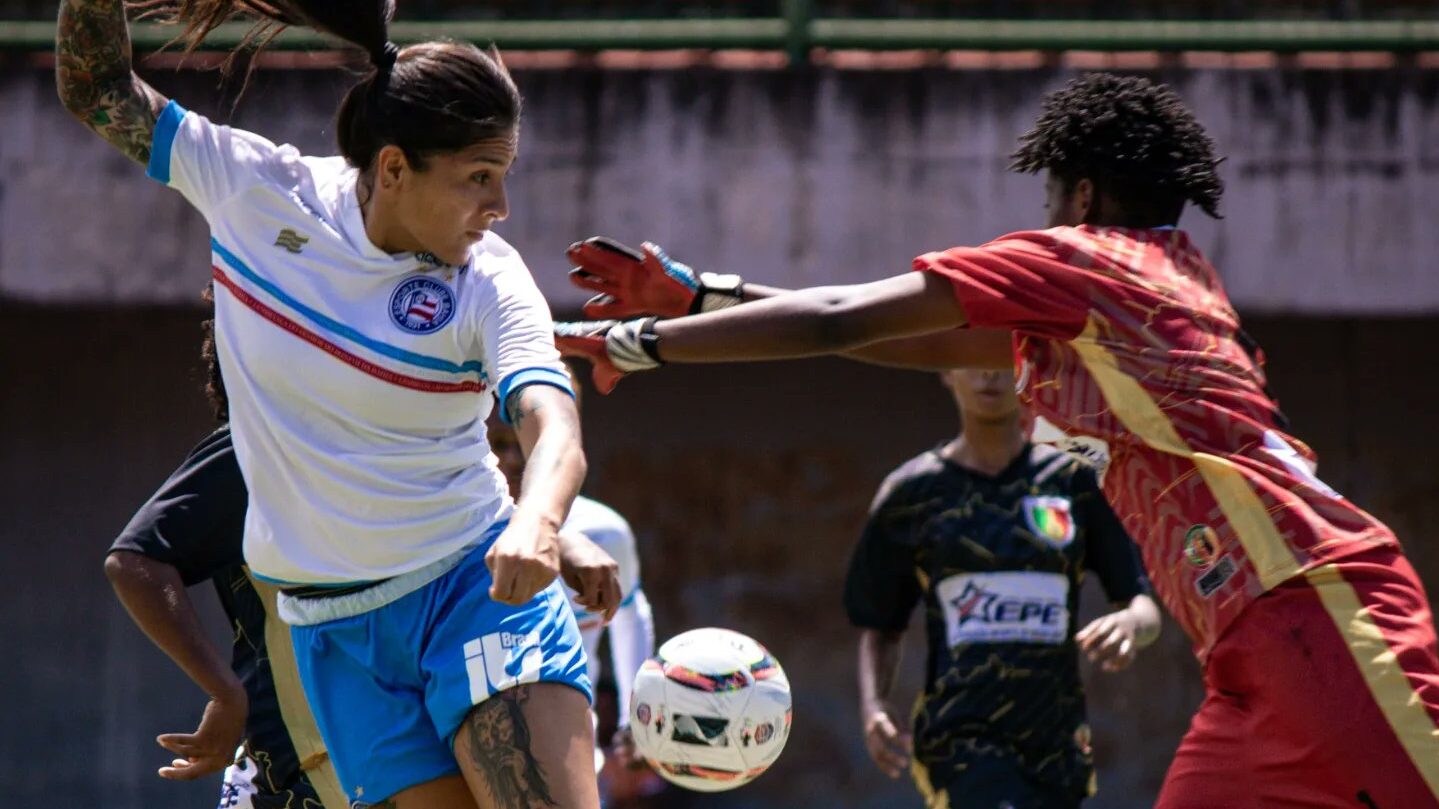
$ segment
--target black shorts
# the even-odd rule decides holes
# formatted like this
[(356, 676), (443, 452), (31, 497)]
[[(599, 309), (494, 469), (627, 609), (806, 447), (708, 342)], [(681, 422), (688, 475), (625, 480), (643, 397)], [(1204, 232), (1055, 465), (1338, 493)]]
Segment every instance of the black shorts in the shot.
[(1077, 809), (1085, 796), (1075, 794), (1073, 790), (1038, 782), (1015, 756), (995, 755), (982, 757), (968, 756), (961, 760), (953, 760), (942, 766), (935, 764), (928, 768), (915, 761), (912, 774), (928, 809)]

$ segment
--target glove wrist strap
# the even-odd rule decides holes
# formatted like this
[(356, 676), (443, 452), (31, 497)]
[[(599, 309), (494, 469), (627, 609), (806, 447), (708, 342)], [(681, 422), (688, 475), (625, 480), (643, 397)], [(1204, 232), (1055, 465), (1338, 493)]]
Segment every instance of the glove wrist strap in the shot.
[(663, 364), (658, 348), (659, 337), (655, 331), (655, 324), (659, 318), (652, 317), (641, 320), (634, 320), (618, 324), (608, 330), (605, 336), (606, 351), (612, 363), (620, 370), (626, 373), (656, 368)]
[(733, 274), (706, 273), (699, 273), (700, 287), (691, 306), (691, 314), (716, 311), (743, 303), (743, 280), (741, 276)]

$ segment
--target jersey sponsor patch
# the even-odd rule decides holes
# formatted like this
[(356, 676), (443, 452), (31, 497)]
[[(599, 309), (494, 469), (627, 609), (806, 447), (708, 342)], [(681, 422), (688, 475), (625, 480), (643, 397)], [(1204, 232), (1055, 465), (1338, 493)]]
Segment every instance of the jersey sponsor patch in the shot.
[(1075, 526), (1069, 498), (1057, 496), (1025, 496), (1022, 501), (1022, 510), (1026, 524), (1034, 535), (1057, 546), (1064, 546), (1073, 540), (1075, 535)]
[(1028, 571), (1008, 571), (1004, 572), (959, 574), (940, 581), (934, 590), (944, 613), (948, 642), (951, 647), (963, 644), (1009, 642), (1059, 644), (1065, 642), (1069, 624), (1068, 602), (1069, 582), (1063, 574)]
[(417, 334), (428, 334), (443, 328), (453, 317), (455, 310), (455, 296), (450, 287), (438, 280), (425, 276), (416, 276), (403, 281), (397, 286), (390, 299), (389, 310), (392, 322), (405, 331)]
[(1211, 568), (1202, 575), (1195, 579), (1195, 588), (1201, 597), (1207, 599), (1211, 596), (1233, 577), (1237, 570), (1237, 566), (1231, 556), (1224, 556)]

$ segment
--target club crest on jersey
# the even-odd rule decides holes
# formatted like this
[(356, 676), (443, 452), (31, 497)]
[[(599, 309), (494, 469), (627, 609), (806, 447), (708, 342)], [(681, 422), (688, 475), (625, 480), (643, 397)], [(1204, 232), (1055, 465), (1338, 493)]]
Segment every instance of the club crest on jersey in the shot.
[(1026, 523), (1032, 532), (1038, 537), (1058, 546), (1066, 545), (1075, 538), (1075, 526), (1071, 511), (1071, 502), (1068, 498), (1053, 496), (1027, 496), (1021, 501)]
[(1217, 532), (1211, 527), (1207, 525), (1198, 524), (1191, 527), (1186, 533), (1183, 549), (1186, 559), (1192, 566), (1202, 569), (1210, 567), (1217, 561), (1220, 551)]
[(455, 296), (452, 290), (441, 281), (425, 276), (416, 276), (401, 282), (396, 288), (389, 301), (389, 310), (392, 321), (400, 328), (413, 334), (428, 334), (443, 328), (453, 317), (455, 309)]

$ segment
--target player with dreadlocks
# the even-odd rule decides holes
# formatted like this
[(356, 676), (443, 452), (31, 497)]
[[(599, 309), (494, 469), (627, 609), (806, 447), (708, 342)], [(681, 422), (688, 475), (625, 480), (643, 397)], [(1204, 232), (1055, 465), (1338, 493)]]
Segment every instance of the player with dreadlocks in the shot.
[(1187, 203), (1217, 217), (1222, 190), (1212, 141), (1172, 89), (1138, 78), (1094, 73), (1046, 97), (1036, 128), (1022, 137), (1013, 168), (1044, 175), (1048, 229), (1011, 234), (979, 247), (957, 247), (916, 257), (913, 272), (870, 283), (782, 293), (721, 276), (696, 275), (654, 247), (627, 257), (622, 247), (595, 239), (571, 248), (579, 284), (604, 294), (588, 310), (603, 316), (708, 314), (665, 321), (653, 319), (566, 325), (563, 349), (590, 357), (602, 386), (666, 362), (749, 361), (839, 353), (874, 362), (929, 368), (1019, 365), (1021, 394), (1036, 416), (1035, 436), (1083, 451), (1103, 464), (1104, 494), (1137, 542), (1158, 595), (1190, 637), (1204, 669), (1207, 694), (1170, 768), (1157, 805), (1162, 809), (1278, 807), (1439, 807), (1439, 657), (1428, 599), (1391, 530), (1316, 478), (1312, 452), (1292, 436), (1267, 386), (1257, 349), (1244, 333), (1215, 270), (1177, 223)]

